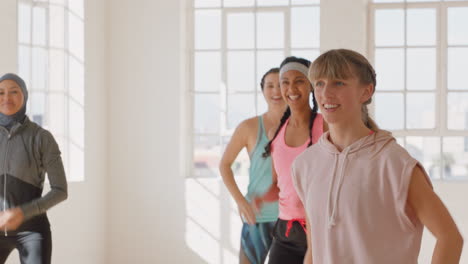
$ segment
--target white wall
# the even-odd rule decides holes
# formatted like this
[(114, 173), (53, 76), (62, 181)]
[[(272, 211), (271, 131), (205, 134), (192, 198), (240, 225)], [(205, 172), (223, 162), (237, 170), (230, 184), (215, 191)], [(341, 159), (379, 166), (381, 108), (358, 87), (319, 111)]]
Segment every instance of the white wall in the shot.
[[(105, 54), (106, 34), (106, 2), (102, 0), (86, 0), (85, 6), (86, 18), (85, 26), (86, 30), (85, 55), (86, 66), (85, 101), (86, 106), (85, 113), (85, 164), (85, 182), (69, 183), (69, 196), (68, 200), (49, 211), (53, 237), (53, 263), (81, 264), (106, 263), (106, 248), (107, 234), (106, 225), (107, 149), (107, 111), (106, 58)], [(16, 0), (1, 0), (0, 7), (2, 14), (0, 18), (0, 31), (2, 38), (0, 45), (0, 74), (8, 71), (15, 72), (17, 68), (16, 51)], [(17, 254), (15, 251), (6, 263), (19, 263)]]
[(109, 194), (108, 198), (109, 232), (108, 263), (195, 263), (185, 246), (184, 238), (185, 230), (185, 210), (184, 177), (181, 171), (181, 109), (184, 96), (181, 90), (184, 76), (181, 63), (186, 62), (181, 57), (185, 40), (182, 35), (184, 7), (182, 1), (126, 0), (109, 0), (109, 92)]
[(17, 19), (16, 13), (17, 7), (16, 0), (4, 0), (0, 2), (0, 10), (2, 10), (2, 16), (0, 16), (0, 32), (2, 36), (2, 40), (0, 43), (0, 54), (2, 59), (0, 61), (0, 73), (12, 72), (16, 72), (17, 58)]
[(365, 54), (367, 50), (367, 0), (327, 0), (320, 3), (321, 12), (320, 21), (321, 25), (320, 38), (320, 46), (322, 53), (330, 49), (343, 48), (351, 49), (359, 52)]

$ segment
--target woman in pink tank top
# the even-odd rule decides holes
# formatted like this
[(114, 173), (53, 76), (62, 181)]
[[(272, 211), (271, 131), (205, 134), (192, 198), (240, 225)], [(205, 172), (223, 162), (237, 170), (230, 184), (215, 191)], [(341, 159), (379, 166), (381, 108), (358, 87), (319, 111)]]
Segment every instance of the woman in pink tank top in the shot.
[(318, 103), (322, 113), (330, 128), (319, 141), (300, 155), (293, 163), (292, 176), (295, 187), (307, 213), (308, 222), (313, 227), (308, 234), (309, 246), (305, 263), (350, 264), (417, 264), (423, 228), (427, 227), (437, 240), (432, 263), (446, 264), (459, 263), (463, 240), (450, 214), (433, 190), (429, 179), (422, 166), (403, 149), (388, 132), (379, 129), (368, 115), (367, 106), (370, 102), (376, 86), (376, 75), (374, 69), (364, 56), (354, 51), (340, 49), (326, 52), (316, 59), (310, 69), (309, 77), (313, 84)]
[[(291, 165), (295, 158), (309, 146), (317, 142), (323, 132), (324, 125), (322, 117), (317, 111), (318, 107), (313, 94), (311, 84), (307, 78), (308, 69), (310, 61), (300, 58), (288, 57), (281, 63), (280, 72), (280, 86), (282, 96), (288, 106), (282, 118), (278, 128), (270, 132), (272, 139), (266, 147), (264, 157), (272, 155), (273, 181), (271, 188), (262, 196), (254, 199), (254, 204), (258, 209), (263, 202), (279, 201), (279, 218), (276, 223), (273, 233), (274, 238), (269, 255), (269, 264), (283, 263), (294, 264), (302, 264), (307, 247), (305, 224), (305, 213), (304, 208), (292, 184), (291, 173)], [(309, 102), (311, 94), (314, 105), (312, 109)]]

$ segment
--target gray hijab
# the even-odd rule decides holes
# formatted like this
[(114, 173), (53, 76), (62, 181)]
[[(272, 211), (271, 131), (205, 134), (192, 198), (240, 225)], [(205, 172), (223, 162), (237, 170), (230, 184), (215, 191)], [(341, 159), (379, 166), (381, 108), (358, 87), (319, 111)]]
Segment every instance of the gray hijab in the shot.
[(28, 97), (28, 93), (26, 85), (23, 79), (17, 75), (13, 73), (8, 73), (0, 77), (0, 82), (4, 81), (5, 80), (11, 80), (17, 83), (17, 85), (21, 88), (24, 98), (23, 106), (21, 107), (19, 111), (12, 115), (6, 115), (2, 113), (0, 113), (0, 126), (7, 127), (5, 128), (10, 129), (16, 122), (21, 123), (24, 119), (26, 115), (26, 108)]

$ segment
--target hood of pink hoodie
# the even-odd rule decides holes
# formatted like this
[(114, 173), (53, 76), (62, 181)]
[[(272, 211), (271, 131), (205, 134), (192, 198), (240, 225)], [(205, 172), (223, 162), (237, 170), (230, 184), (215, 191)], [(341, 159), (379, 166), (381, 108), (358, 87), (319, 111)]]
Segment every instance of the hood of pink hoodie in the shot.
[[(329, 208), (328, 227), (331, 228), (335, 225), (337, 204), (339, 200), (341, 187), (343, 183), (344, 176), (347, 164), (347, 158), (349, 154), (354, 154), (359, 155), (360, 158), (369, 159), (376, 155), (389, 143), (395, 140), (395, 139), (389, 131), (379, 130), (378, 131), (362, 138), (358, 140), (341, 151), (339, 151), (335, 145), (329, 140), (329, 131), (323, 134), (318, 143), (321, 148), (333, 155), (335, 160), (328, 193), (328, 201), (327, 208)], [(340, 155), (344, 156), (340, 167), (338, 164)], [(335, 190), (335, 194), (332, 194), (333, 190)]]

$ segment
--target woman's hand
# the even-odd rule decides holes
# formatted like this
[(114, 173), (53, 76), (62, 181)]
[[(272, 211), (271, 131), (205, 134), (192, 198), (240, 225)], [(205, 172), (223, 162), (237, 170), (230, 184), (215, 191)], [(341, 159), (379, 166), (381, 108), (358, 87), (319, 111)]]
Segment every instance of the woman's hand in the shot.
[(250, 225), (254, 225), (256, 222), (256, 215), (254, 210), (251, 205), (247, 202), (247, 200), (243, 198), (240, 202), (237, 203), (240, 216), (242, 217), (240, 218), (244, 220)]
[(23, 223), (24, 219), (24, 215), (22, 211), (19, 207), (14, 208), (4, 211), (0, 212), (0, 230), (11, 230), (11, 231), (15, 230)]

